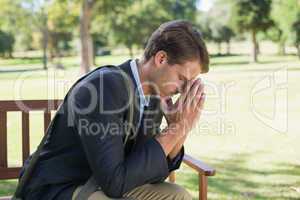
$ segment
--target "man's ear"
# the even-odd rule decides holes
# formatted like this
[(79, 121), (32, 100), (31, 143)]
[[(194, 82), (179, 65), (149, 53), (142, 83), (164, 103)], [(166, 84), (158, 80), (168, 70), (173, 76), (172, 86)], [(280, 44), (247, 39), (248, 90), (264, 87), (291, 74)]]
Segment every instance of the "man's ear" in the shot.
[(159, 51), (155, 54), (154, 59), (155, 65), (159, 67), (167, 64), (168, 62), (167, 53), (165, 51), (161, 50)]

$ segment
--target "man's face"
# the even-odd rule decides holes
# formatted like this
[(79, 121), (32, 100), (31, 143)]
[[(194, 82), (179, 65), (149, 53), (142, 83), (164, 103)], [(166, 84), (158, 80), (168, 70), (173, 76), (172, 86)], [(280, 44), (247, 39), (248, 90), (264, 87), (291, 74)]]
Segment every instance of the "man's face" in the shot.
[(171, 65), (166, 62), (159, 63), (159, 67), (157, 67), (153, 74), (152, 79), (152, 80), (155, 85), (155, 89), (154, 93), (159, 94), (161, 98), (162, 97), (170, 97), (178, 93), (181, 93), (188, 82), (196, 78), (201, 72), (201, 67), (197, 59), (194, 61), (187, 61), (182, 64), (177, 64)]

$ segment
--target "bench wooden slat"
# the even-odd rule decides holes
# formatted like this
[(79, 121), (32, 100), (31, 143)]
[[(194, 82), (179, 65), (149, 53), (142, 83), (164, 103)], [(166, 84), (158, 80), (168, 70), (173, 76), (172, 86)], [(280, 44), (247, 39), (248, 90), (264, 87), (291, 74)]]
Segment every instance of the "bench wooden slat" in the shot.
[(49, 124), (51, 120), (51, 112), (47, 111), (44, 111), (44, 133), (45, 135)]
[(23, 165), (28, 157), (29, 157), (30, 153), (30, 142), (29, 125), (29, 113), (22, 112), (22, 153)]
[(7, 196), (5, 197), (0, 197), (0, 200), (11, 200), (12, 196)]
[[(39, 110), (44, 112), (44, 128), (45, 132), (51, 120), (51, 111), (57, 109), (62, 100), (33, 100), (11, 101), (0, 101), (0, 180), (10, 179), (14, 179), (18, 178), (21, 168), (19, 167), (7, 167), (7, 112), (12, 111), (22, 111), (22, 152), (23, 164), (30, 154), (30, 142), (29, 123), (30, 119), (29, 116), (29, 112), (35, 110)], [(198, 172), (199, 180), (199, 199), (203, 200), (207, 200), (207, 176), (213, 176), (216, 170), (203, 162), (192, 157), (188, 155), (185, 155), (183, 160), (185, 164), (194, 169)], [(169, 182), (175, 182), (176, 179), (175, 172), (172, 172), (169, 177)], [(0, 200), (10, 200), (12, 197), (0, 197)]]
[(0, 111), (19, 111), (28, 112), (32, 110), (56, 110), (61, 102), (63, 101), (61, 100), (17, 100), (13, 101), (0, 101)]
[(7, 166), (7, 113), (4, 111), (0, 111), (0, 167), (2, 167), (6, 168)]
[(4, 168), (1, 167), (0, 170), (0, 180), (9, 179), (15, 179), (19, 177), (19, 174), (21, 169), (20, 167)]

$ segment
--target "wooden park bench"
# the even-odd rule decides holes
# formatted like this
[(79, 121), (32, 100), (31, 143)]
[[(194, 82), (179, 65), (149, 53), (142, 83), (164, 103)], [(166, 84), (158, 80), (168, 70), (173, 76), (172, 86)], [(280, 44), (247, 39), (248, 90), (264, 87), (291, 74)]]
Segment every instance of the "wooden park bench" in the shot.
[[(7, 148), (7, 124), (8, 120), (7, 115), (8, 112), (20, 112), (22, 117), (22, 156), (23, 164), (30, 154), (30, 133), (29, 124), (30, 120), (29, 113), (31, 111), (42, 111), (44, 118), (44, 130), (45, 132), (51, 120), (51, 111), (55, 111), (58, 107), (62, 100), (25, 100), (23, 101), (0, 101), (0, 180), (17, 179), (20, 171), (21, 167), (8, 167)], [(215, 175), (215, 170), (201, 161), (195, 159), (188, 155), (184, 155), (184, 163), (188, 166), (195, 170), (198, 174), (199, 181), (198, 185), (199, 189), (199, 200), (207, 200), (207, 177)], [(169, 177), (169, 182), (175, 182), (175, 174), (176, 173), (172, 172)], [(0, 200), (8, 200), (12, 197), (0, 197)]]

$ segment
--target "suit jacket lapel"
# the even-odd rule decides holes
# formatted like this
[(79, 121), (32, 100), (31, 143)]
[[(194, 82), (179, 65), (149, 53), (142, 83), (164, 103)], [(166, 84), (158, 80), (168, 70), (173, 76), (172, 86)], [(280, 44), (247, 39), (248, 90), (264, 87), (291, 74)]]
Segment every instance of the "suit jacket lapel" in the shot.
[(137, 126), (140, 114), (140, 111), (139, 106), (140, 108), (139, 94), (137, 88), (138, 87), (134, 78), (133, 73), (131, 70), (131, 68), (130, 64), (131, 60), (129, 60), (124, 63), (118, 66), (129, 76), (130, 80), (132, 80), (133, 84), (134, 94), (134, 98), (135, 98), (133, 102), (134, 102), (134, 107), (133, 124), (133, 130), (131, 133), (132, 137), (131, 137), (128, 139), (133, 139), (137, 134)]
[(160, 132), (160, 129), (159, 129), (162, 119), (162, 113), (160, 109), (160, 102), (157, 98), (153, 97), (151, 97), (149, 106), (145, 109), (141, 124), (137, 138), (137, 141), (138, 145), (142, 145), (148, 139), (153, 137)]
[(131, 78), (129, 79), (133, 81), (134, 91), (134, 96), (135, 100), (134, 113), (133, 120), (134, 132), (130, 133), (135, 137), (130, 137), (129, 139), (130, 144), (132, 142), (137, 145), (137, 140), (139, 145), (142, 145), (148, 138), (152, 137), (156, 134), (158, 133), (160, 124), (161, 124), (162, 118), (162, 113), (160, 107), (160, 102), (159, 98), (155, 96), (151, 96), (149, 106), (144, 110), (144, 114), (142, 118), (139, 130), (136, 129), (139, 127), (137, 127), (140, 114), (140, 107), (139, 94), (137, 88), (138, 87), (136, 83), (134, 78), (133, 73), (131, 70), (130, 63), (131, 60), (129, 60), (124, 63), (118, 66)]

